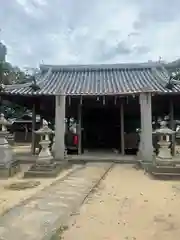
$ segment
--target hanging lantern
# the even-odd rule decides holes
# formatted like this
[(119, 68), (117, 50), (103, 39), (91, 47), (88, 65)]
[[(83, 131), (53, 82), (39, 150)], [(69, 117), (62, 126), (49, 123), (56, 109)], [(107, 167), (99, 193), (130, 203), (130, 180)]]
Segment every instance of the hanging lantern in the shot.
[(159, 118), (158, 116), (157, 121), (159, 124), (162, 120), (162, 118), (160, 117)]
[(168, 116), (167, 114), (164, 118), (165, 122), (166, 121), (170, 120), (169, 114)]
[(68, 100), (69, 107), (71, 104), (71, 97), (69, 95)]
[(99, 95), (96, 99), (96, 101), (100, 101)]
[(82, 105), (82, 95), (80, 98), (80, 105)]
[(126, 97), (126, 102), (128, 105), (128, 97)]
[(103, 104), (104, 106), (106, 102), (105, 101), (105, 96), (103, 96)]

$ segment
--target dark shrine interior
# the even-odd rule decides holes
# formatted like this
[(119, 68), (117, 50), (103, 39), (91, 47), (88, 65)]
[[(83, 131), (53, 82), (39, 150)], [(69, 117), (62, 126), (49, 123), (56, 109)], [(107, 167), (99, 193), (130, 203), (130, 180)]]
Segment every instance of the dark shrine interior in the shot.
[[(122, 102), (124, 106), (124, 132), (135, 132), (139, 125), (139, 114), (138, 103), (136, 98), (129, 99), (130, 103), (123, 98), (119, 98), (115, 99), (114, 97), (101, 97), (98, 99), (85, 99), (82, 111), (83, 143), (83, 148), (90, 150), (110, 150), (110, 151), (114, 150), (121, 151), (121, 115), (120, 108)], [(128, 107), (132, 106), (132, 110)]]
[(82, 119), (83, 125), (83, 147), (89, 149), (113, 149), (111, 148), (119, 149), (120, 145), (120, 114), (119, 109), (115, 108), (101, 107), (102, 108), (98, 108), (84, 109), (82, 117), (83, 117), (83, 121)]

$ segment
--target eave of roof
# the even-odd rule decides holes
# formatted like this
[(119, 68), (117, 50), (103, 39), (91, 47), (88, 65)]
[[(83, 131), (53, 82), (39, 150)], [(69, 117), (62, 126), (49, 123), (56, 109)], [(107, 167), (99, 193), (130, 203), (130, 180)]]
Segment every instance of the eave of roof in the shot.
[(30, 83), (19, 85), (7, 86), (4, 92), (8, 94), (29, 95), (56, 95), (60, 94), (67, 95), (86, 95), (90, 96), (95, 95), (119, 95), (138, 94), (142, 92), (163, 93), (169, 93), (180, 92), (180, 86), (178, 85), (173, 88), (173, 90), (169, 90), (165, 87), (169, 80), (169, 76), (164, 66), (160, 63), (150, 62), (146, 63), (118, 64), (87, 65), (39, 65), (42, 73), (37, 80), (40, 90), (33, 92)]
[(102, 70), (121, 69), (139, 69), (148, 68), (159, 67), (162, 65), (158, 62), (154, 62), (150, 61), (149, 62), (137, 63), (124, 63), (118, 64), (120, 63), (114, 64), (97, 64), (79, 65), (50, 65), (42, 64), (41, 63), (40, 68), (42, 71), (46, 71), (50, 69), (53, 71), (63, 71), (61, 70), (75, 71), (94, 70)]

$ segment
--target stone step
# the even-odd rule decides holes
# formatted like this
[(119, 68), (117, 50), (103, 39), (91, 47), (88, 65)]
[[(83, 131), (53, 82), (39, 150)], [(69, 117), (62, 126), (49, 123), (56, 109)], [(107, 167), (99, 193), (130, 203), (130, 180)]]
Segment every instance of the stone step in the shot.
[(155, 175), (179, 175), (180, 177), (180, 167), (164, 166), (153, 166), (155, 167), (151, 167), (148, 169), (150, 173), (154, 174)]

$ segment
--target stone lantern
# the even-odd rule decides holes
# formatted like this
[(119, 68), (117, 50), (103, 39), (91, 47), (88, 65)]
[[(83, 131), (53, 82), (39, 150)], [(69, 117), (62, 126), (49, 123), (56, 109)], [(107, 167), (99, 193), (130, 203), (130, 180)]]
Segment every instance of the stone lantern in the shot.
[(4, 115), (2, 112), (0, 115), (0, 154), (0, 177), (8, 177), (12, 176), (17, 172), (20, 170), (20, 165), (19, 167), (18, 161), (14, 160), (13, 154), (13, 150), (11, 146), (9, 144), (7, 140), (9, 133), (7, 130), (7, 126), (10, 126), (12, 123), (5, 119)]
[(168, 160), (173, 158), (172, 157), (170, 146), (171, 142), (170, 141), (170, 135), (171, 137), (174, 133), (175, 135), (175, 131), (174, 131), (167, 127), (167, 121), (164, 120), (160, 122), (160, 128), (155, 131), (155, 132), (159, 137), (159, 142), (158, 140), (159, 148), (159, 152), (157, 157), (160, 159)]
[(180, 156), (180, 128), (179, 124), (176, 128), (176, 133), (175, 137), (176, 141), (175, 148), (175, 154), (176, 156)]
[(50, 141), (49, 136), (52, 134), (54, 134), (53, 130), (48, 127), (48, 122), (45, 120), (43, 120), (43, 126), (38, 130), (34, 132), (38, 135), (40, 135), (40, 140), (39, 144), (41, 145), (41, 149), (40, 151), (36, 162), (39, 164), (50, 164), (52, 162), (53, 158), (52, 153), (51, 155), (50, 149), (49, 147), (51, 142)]
[(34, 132), (38, 135), (40, 135), (40, 140), (39, 144), (41, 145), (41, 149), (38, 156), (36, 160), (36, 163), (31, 167), (29, 171), (24, 174), (24, 177), (54, 177), (58, 175), (60, 169), (59, 167), (54, 160), (54, 159), (50, 150), (50, 142), (51, 144), (50, 138), (49, 140), (50, 135), (54, 134), (54, 131), (48, 127), (48, 124), (46, 120), (43, 120), (43, 126), (38, 130)]

